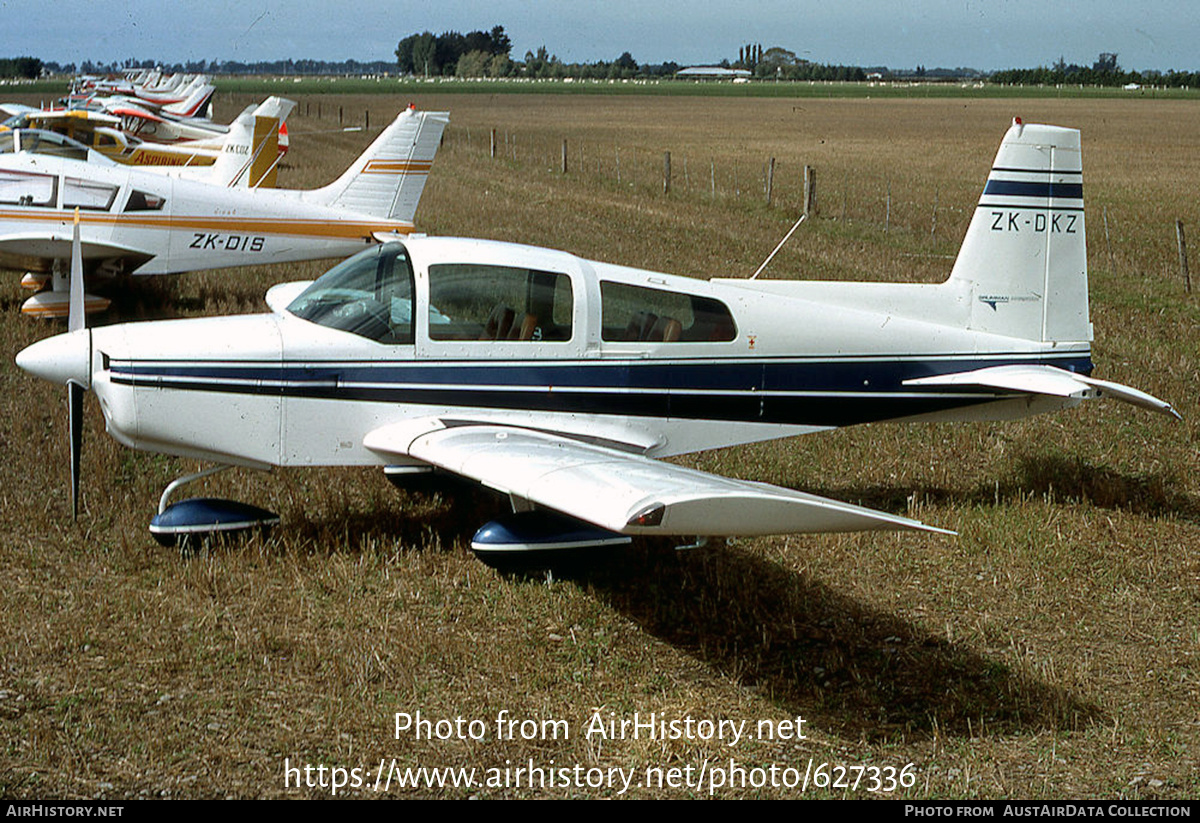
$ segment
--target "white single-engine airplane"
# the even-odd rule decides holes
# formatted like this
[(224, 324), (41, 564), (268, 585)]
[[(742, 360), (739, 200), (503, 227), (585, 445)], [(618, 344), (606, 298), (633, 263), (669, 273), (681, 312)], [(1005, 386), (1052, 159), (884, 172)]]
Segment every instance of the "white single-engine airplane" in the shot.
[[(480, 530), (473, 544), (478, 552), (612, 543), (636, 534), (706, 536), (886, 529), (932, 529), (914, 520), (759, 483), (728, 479), (659, 461), (655, 458), (875, 421), (1010, 419), (1069, 407), (1102, 394), (1172, 415), (1172, 406), (1135, 389), (1092, 378), (1079, 132), (1016, 122), (1005, 137), (949, 279), (938, 285), (713, 279), (707, 282), (580, 259), (567, 253), (486, 241), (417, 237), (373, 247), (338, 265), (315, 282), (275, 286), (268, 294), (270, 314), (127, 324), (61, 334), (22, 350), (16, 362), (31, 374), (98, 395), (109, 433), (130, 447), (257, 469), (304, 465), (376, 465), (413, 473), (441, 468), (510, 495), (515, 513)], [(151, 530), (163, 538), (269, 523), (271, 514), (227, 501), (191, 500), (168, 506), (166, 492)]]
[[(110, 274), (150, 275), (338, 257), (353, 253), (375, 242), (375, 234), (407, 234), (413, 229), (413, 218), (449, 115), (408, 110), (398, 116), (339, 179), (321, 189), (302, 190), (230, 188), (116, 164), (62, 135), (38, 132), (40, 139), (25, 141), (20, 130), (0, 134), (0, 266), (53, 273), (52, 290), (30, 297), (21, 310), (35, 316), (63, 316), (67, 305), (67, 263), (70, 259), (72, 212), (81, 209), (82, 256), (88, 276)], [(276, 155), (242, 156), (238, 162), (252, 175), (259, 158), (269, 167)]]

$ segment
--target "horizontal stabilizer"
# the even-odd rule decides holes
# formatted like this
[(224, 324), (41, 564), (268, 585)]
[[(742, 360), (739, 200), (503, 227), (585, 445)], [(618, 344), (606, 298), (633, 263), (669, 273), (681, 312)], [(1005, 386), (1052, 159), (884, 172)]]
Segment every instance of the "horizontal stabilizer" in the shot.
[(905, 386), (969, 387), (976, 386), (1027, 394), (1084, 399), (1107, 396), (1150, 410), (1181, 418), (1172, 405), (1134, 388), (1073, 373), (1053, 366), (1028, 365), (1024, 366), (1001, 366), (972, 371), (941, 375), (904, 381)]
[(584, 443), (554, 434), (500, 425), (472, 424), (445, 427), (437, 420), (427, 420), (387, 426), (370, 433), (364, 440), (366, 447), (381, 454), (413, 457), (505, 493), (623, 534), (725, 536), (908, 529), (950, 533), (915, 520), (765, 484), (722, 477), (606, 447)]

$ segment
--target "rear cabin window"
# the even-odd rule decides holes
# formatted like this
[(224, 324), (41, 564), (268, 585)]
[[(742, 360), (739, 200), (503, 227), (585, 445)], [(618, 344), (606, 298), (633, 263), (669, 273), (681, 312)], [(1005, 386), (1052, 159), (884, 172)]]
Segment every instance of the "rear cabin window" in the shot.
[(429, 333), (432, 340), (473, 341), (530, 341), (557, 342), (570, 341), (573, 331), (573, 293), (569, 276), (557, 273), (501, 266), (469, 264), (434, 264), (429, 267), (430, 302), (429, 311)]
[(141, 211), (153, 211), (162, 210), (166, 201), (164, 197), (149, 192), (138, 190), (133, 190), (130, 195), (125, 207), (124, 211), (128, 212)]
[(57, 176), (33, 173), (0, 171), (0, 203), (27, 206), (55, 207), (57, 192)]
[(602, 340), (610, 342), (728, 342), (736, 338), (736, 327), (729, 309), (720, 301), (707, 297), (606, 281), (600, 283), (602, 310)]

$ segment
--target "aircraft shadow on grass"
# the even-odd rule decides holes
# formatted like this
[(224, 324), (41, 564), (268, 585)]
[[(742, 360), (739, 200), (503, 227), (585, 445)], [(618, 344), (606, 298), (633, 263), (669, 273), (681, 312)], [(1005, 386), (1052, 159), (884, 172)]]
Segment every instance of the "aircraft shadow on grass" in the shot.
[[(676, 540), (644, 539), (627, 548), (562, 557), (550, 567), (555, 579), (584, 587), (646, 631), (807, 719), (840, 728), (845, 735), (870, 740), (897, 740), (913, 735), (973, 736), (1061, 728), (1103, 720), (1100, 708), (970, 646), (969, 641), (949, 640), (896, 614), (880, 610), (839, 592), (836, 583), (792, 572), (737, 546), (712, 546), (687, 552), (675, 552)], [(410, 496), (421, 516), (384, 517), (370, 511), (289, 517), (288, 531), (303, 541), (328, 547), (326, 538), (337, 535), (340, 551), (382, 542), (448, 547), (469, 545), (475, 517), (462, 517), (464, 509), (481, 513), (504, 510), (505, 500), (459, 481), (452, 498)], [(547, 564), (506, 569), (513, 580), (542, 584)], [(904, 502), (906, 495), (895, 489), (877, 489), (876, 500)]]
[(984, 482), (969, 490), (958, 490), (932, 485), (911, 487), (806, 485), (803, 490), (815, 494), (853, 501), (861, 505), (899, 513), (905, 511), (912, 499), (924, 504), (977, 506), (1010, 505), (1035, 500), (1048, 500), (1063, 504), (1085, 503), (1100, 509), (1123, 511), (1146, 517), (1170, 517), (1200, 523), (1200, 501), (1175, 489), (1171, 478), (1160, 472), (1132, 474), (1096, 465), (1076, 456), (1029, 454), (1014, 459), (1004, 478), (992, 483)]
[(873, 608), (808, 575), (793, 573), (736, 546), (682, 554), (634, 548), (624, 562), (583, 573), (577, 579), (650, 633), (700, 659), (722, 673), (767, 696), (804, 718), (842, 729), (844, 735), (870, 740), (899, 740), (914, 734), (972, 736), (1051, 728), (1069, 728), (1101, 718), (1100, 708), (956, 641), (947, 640), (895, 614)]

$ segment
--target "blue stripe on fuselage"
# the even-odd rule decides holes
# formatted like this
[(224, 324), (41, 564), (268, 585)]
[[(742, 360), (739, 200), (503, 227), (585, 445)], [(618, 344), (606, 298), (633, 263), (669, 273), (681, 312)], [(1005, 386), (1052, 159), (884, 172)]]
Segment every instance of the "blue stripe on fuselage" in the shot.
[(905, 380), (1013, 364), (1050, 365), (1087, 375), (1093, 366), (1087, 353), (1061, 355), (995, 355), (987, 358), (937, 357), (904, 359), (856, 358), (821, 360), (754, 358), (741, 360), (508, 362), (483, 364), (476, 361), (361, 363), (308, 362), (283, 364), (198, 362), (111, 361), (111, 381), (122, 385), (167, 387), (182, 390), (341, 400), (680, 418), (736, 420), (815, 425), (844, 425), (933, 412), (991, 401), (1000, 393), (987, 390), (914, 389), (901, 385)]

